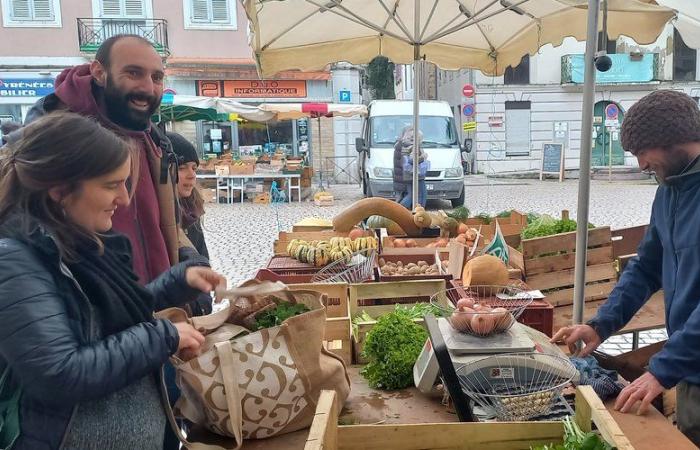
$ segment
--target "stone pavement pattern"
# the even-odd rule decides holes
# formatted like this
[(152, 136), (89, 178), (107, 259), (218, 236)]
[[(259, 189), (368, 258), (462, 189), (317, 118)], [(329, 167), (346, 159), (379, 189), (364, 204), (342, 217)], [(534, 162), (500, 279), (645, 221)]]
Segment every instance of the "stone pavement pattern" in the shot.
[[(273, 206), (248, 203), (231, 205), (225, 204), (207, 204), (203, 224), (213, 267), (227, 277), (230, 285), (234, 285), (253, 276), (257, 269), (264, 267), (272, 254), (272, 245), (278, 231), (278, 216), (281, 230), (290, 230), (294, 223), (306, 217), (318, 217), (331, 219), (338, 213), (362, 197), (361, 189), (356, 185), (333, 185), (329, 189), (337, 199), (332, 207), (318, 207), (310, 202), (296, 202)], [(537, 212), (558, 216), (563, 209), (569, 209), (572, 219), (576, 217), (578, 184), (576, 180), (564, 182), (520, 180), (516, 181), (492, 180), (483, 177), (473, 176), (467, 178), (466, 205), (473, 214), (484, 213), (493, 214), (514, 208), (524, 212)], [(591, 185), (590, 221), (597, 225), (610, 225), (613, 229), (644, 224), (648, 223), (652, 202), (657, 185), (646, 182), (621, 182), (593, 181)], [(627, 335), (612, 338), (605, 343), (605, 350), (612, 354), (631, 349), (631, 337)], [(640, 343), (644, 345), (665, 338), (665, 330), (642, 333)], [(428, 209), (450, 209), (449, 202), (436, 201), (428, 203)]]

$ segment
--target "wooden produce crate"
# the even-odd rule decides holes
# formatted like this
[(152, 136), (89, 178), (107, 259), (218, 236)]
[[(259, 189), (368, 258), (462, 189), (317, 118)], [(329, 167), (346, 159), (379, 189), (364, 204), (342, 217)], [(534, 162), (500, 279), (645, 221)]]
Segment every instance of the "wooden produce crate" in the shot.
[[(280, 232), (278, 237), (273, 244), (273, 251), (275, 255), (287, 255), (286, 248), (290, 241), (294, 239), (307, 240), (305, 241), (320, 240), (329, 240), (334, 237), (348, 237), (348, 232), (322, 231), (301, 231), (299, 232)], [(372, 230), (367, 230), (362, 234), (365, 236), (376, 236)]]
[[(349, 297), (350, 317), (353, 318), (365, 311), (374, 318), (393, 311), (397, 304), (411, 306), (420, 303), (429, 303), (432, 296), (437, 293), (446, 289), (445, 279), (437, 280), (424, 280), (384, 282), (353, 284), (349, 284)], [(361, 355), (367, 333), (376, 323), (376, 320), (358, 322), (352, 329), (353, 359), (354, 364), (364, 364), (368, 362)], [(422, 323), (423, 319), (416, 319), (417, 322)]]
[(270, 196), (269, 192), (264, 192), (256, 194), (253, 198), (253, 203), (258, 204), (269, 204), (270, 202)]
[[(509, 247), (511, 264), (522, 271), (524, 280), (530, 288), (542, 291), (547, 297), (547, 301), (554, 306), (569, 305), (573, 303), (573, 295), (576, 237), (576, 231), (547, 237), (522, 240), (522, 252)], [(617, 282), (617, 273), (613, 256), (613, 248), (610, 227), (600, 227), (588, 230), (587, 263), (585, 297), (586, 301), (606, 299)]]
[(297, 272), (293, 271), (283, 272), (277, 272), (267, 269), (260, 269), (255, 273), (254, 279), (262, 281), (270, 281), (274, 282), (279, 281), (286, 284), (301, 283), (310, 283), (315, 273), (309, 272)]
[[(322, 391), (304, 450), (422, 450), (455, 449), (490, 449), (507, 450), (526, 449), (538, 445), (563, 442), (564, 430), (563, 422), (558, 421), (538, 422), (487, 422), (453, 423), (403, 424), (338, 425), (338, 417), (339, 413), (334, 391)], [(594, 424), (603, 439), (617, 450), (634, 450), (633, 446), (590, 386), (579, 386), (576, 391), (575, 412), (574, 420), (584, 432), (591, 431)]]
[[(449, 252), (448, 247), (427, 247), (427, 245), (436, 242), (440, 239), (439, 237), (421, 238), (412, 238), (405, 236), (382, 236), (382, 251), (384, 254), (391, 255), (432, 254), (437, 250), (442, 254), (448, 254)], [(394, 244), (395, 239), (412, 239), (416, 241), (416, 247), (395, 247)]]
[(464, 223), (469, 226), (478, 229), (481, 224), (481, 232), (485, 239), (492, 239), (495, 234), (496, 224), (497, 221), (503, 234), (508, 242), (510, 236), (515, 236), (519, 237), (522, 231), (527, 225), (527, 215), (517, 211), (512, 211), (509, 217), (495, 218), (493, 219), (487, 224), (485, 220), (477, 217), (467, 219)]
[(377, 277), (378, 281), (404, 281), (430, 279), (437, 279), (450, 280), (453, 276), (443, 270), (439, 255), (436, 249), (431, 249), (433, 253), (421, 254), (387, 254), (383, 253), (379, 255), (377, 261), (382, 258), (387, 262), (396, 262), (401, 261), (405, 265), (412, 263), (416, 263), (419, 261), (424, 261), (431, 265), (436, 265), (439, 273), (433, 274), (399, 275), (388, 275), (383, 273), (380, 266), (377, 267)]
[(316, 273), (321, 269), (312, 264), (301, 262), (289, 256), (283, 256), (275, 255), (270, 258), (265, 268), (277, 273), (291, 272), (304, 273)]

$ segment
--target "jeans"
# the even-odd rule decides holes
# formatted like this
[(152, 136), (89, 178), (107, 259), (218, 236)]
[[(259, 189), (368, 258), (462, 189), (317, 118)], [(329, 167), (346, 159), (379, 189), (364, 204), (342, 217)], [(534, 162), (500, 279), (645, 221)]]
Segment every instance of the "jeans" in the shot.
[[(174, 407), (175, 403), (180, 396), (180, 392), (175, 382), (176, 370), (170, 362), (166, 362), (164, 365), (164, 379), (171, 407)], [(180, 442), (174, 431), (172, 429), (169, 421), (166, 421), (165, 427), (166, 426), (163, 446), (163, 450), (178, 450), (180, 447)], [(178, 425), (182, 426), (182, 425), (178, 419)]]
[[(418, 202), (421, 206), (425, 207), (427, 200), (427, 188), (426, 183), (424, 179), (420, 179), (418, 183), (418, 189), (419, 193)], [(413, 206), (412, 183), (408, 185), (408, 192), (404, 196), (399, 203), (403, 206), (412, 211)]]

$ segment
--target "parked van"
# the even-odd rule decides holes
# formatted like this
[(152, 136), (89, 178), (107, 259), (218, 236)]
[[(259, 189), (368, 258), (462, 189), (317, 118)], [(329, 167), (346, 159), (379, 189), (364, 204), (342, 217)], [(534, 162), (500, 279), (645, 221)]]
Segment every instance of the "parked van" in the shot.
[[(374, 196), (395, 199), (401, 194), (393, 191), (393, 158), (394, 146), (404, 127), (413, 125), (413, 102), (409, 100), (378, 100), (370, 103), (367, 117), (363, 124), (362, 137), (356, 140), (356, 148), (360, 156), (359, 167), (364, 196), (370, 197)], [(437, 101), (420, 101), (419, 106), (420, 121), (419, 127), (423, 134), (422, 148), (427, 155), (430, 162), (430, 169), (427, 173), (426, 180), (428, 199), (449, 199), (454, 207), (464, 204), (465, 196), (461, 149), (452, 111), (448, 103)]]

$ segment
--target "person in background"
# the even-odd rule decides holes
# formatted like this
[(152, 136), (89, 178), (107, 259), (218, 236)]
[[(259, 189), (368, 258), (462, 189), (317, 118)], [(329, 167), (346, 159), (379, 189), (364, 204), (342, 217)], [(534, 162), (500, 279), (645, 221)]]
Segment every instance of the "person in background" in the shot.
[(680, 91), (659, 90), (644, 97), (630, 107), (625, 116), (621, 131), (621, 141), (624, 149), (636, 156), (641, 170), (653, 172), (660, 183), (652, 206), (649, 226), (634, 258), (628, 264), (606, 302), (598, 308), (595, 316), (585, 324), (561, 328), (553, 337), (552, 342), (563, 341), (574, 351), (578, 340), (585, 344), (580, 353), (582, 357), (591, 353), (604, 341), (626, 325), (654, 293), (663, 288), (668, 339), (661, 350), (650, 358), (647, 371), (621, 391), (614, 408), (625, 413), (636, 410), (639, 415), (645, 413), (652, 401), (665, 390), (676, 386), (677, 404), (676, 415), (678, 427), (695, 445), (700, 446), (700, 275), (700, 152), (700, 112), (697, 101)]
[[(394, 191), (401, 195), (399, 203), (411, 211), (413, 205), (413, 191), (412, 187), (413, 175), (413, 158), (414, 134), (412, 126), (407, 126), (403, 130), (394, 147), (393, 168), (393, 177)], [(419, 160), (418, 173), (419, 177), (418, 188), (418, 204), (425, 207), (427, 200), (427, 190), (425, 178), (430, 166), (427, 156), (421, 148), (419, 155)], [(419, 149), (422, 139), (422, 134), (419, 130), (418, 137), (418, 141)]]
[(204, 200), (196, 186), (196, 174), (199, 164), (199, 159), (195, 148), (187, 139), (177, 133), (167, 132), (167, 137), (171, 141), (173, 150), (178, 158), (178, 182), (177, 187), (180, 206), (180, 224), (191, 243), (200, 255), (209, 259), (209, 255), (203, 231), (201, 218), (204, 213)]
[[(161, 103), (164, 84), (164, 71), (163, 60), (147, 39), (137, 35), (116, 35), (106, 39), (100, 46), (93, 62), (65, 69), (55, 80), (55, 92), (39, 100), (26, 115), (25, 126), (52, 111), (70, 111), (95, 119), (102, 125), (134, 143), (134, 158), (141, 170), (131, 182), (134, 188), (132, 201), (115, 212), (113, 219), (115, 230), (126, 235), (130, 239), (133, 250), (134, 268), (142, 284), (148, 283), (178, 261), (179, 248), (189, 245), (177, 223), (175, 189), (176, 162), (168, 140), (150, 120)], [(23, 129), (8, 135), (9, 142), (20, 137)], [(94, 147), (96, 153), (102, 150), (98, 147)]]
[(191, 300), (200, 292), (212, 291), (226, 280), (210, 269), (186, 262), (175, 265), (143, 287), (133, 269), (130, 239), (112, 230), (115, 213), (133, 200), (127, 181), (139, 168), (128, 143), (90, 118), (63, 112), (50, 114), (26, 127), (23, 138), (10, 144), (0, 161), (0, 350), (0, 373), (9, 370), (9, 388), (21, 392), (18, 411), (20, 430), (12, 450), (162, 449), (166, 418), (158, 383), (160, 368), (176, 352), (184, 358), (197, 354), (205, 338), (189, 324), (154, 318), (153, 312)]
[(7, 138), (5, 137), (14, 132), (22, 127), (20, 123), (12, 121), (5, 121), (0, 124), (0, 148), (7, 143)]

